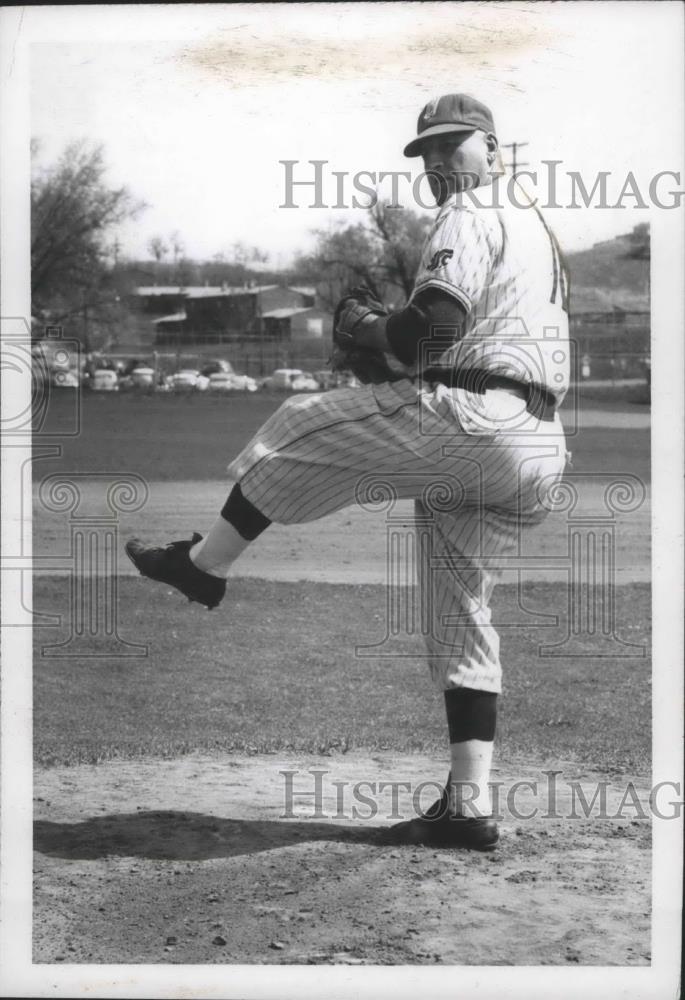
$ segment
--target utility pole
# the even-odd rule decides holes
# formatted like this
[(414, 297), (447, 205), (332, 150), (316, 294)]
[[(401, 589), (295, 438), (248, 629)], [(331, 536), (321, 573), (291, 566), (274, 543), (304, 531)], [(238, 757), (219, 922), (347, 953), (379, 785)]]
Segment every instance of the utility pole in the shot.
[(529, 165), (527, 161), (521, 161), (517, 160), (517, 151), (524, 146), (528, 146), (529, 142), (515, 142), (501, 145), (503, 149), (512, 149), (512, 162), (504, 165), (511, 168), (512, 174), (515, 178), (520, 167)]
[(90, 352), (89, 324), (88, 319), (88, 303), (85, 291), (83, 294), (82, 318), (83, 326), (83, 346), (86, 353)]

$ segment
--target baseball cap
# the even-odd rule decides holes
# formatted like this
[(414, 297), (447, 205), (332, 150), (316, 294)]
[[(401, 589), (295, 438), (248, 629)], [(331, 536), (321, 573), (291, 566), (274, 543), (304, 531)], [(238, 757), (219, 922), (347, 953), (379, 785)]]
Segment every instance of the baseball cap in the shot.
[(421, 155), (421, 144), (426, 138), (435, 135), (474, 130), (478, 129), (494, 133), (495, 129), (492, 113), (484, 104), (469, 95), (463, 94), (452, 94), (442, 96), (429, 102), (422, 110), (418, 119), (417, 129), (418, 135), (404, 148), (404, 156), (413, 157)]

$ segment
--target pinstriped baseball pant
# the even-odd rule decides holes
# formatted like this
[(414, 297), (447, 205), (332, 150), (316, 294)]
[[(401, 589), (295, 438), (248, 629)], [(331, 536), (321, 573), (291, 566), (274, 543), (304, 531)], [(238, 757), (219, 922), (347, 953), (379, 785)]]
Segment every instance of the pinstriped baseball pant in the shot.
[(432, 679), (442, 689), (461, 686), (498, 693), (501, 689), (499, 638), (492, 622), (490, 603), (493, 589), (502, 572), (501, 559), (517, 550), (521, 529), (541, 522), (548, 513), (545, 498), (564, 470), (566, 451), (560, 419), (543, 423), (526, 412), (522, 399), (499, 389), (480, 395), (439, 385), (430, 387), (407, 380), (291, 397), (271, 417), (227, 469), (249, 501), (273, 522), (286, 524), (309, 522), (350, 505), (391, 499), (413, 499), (424, 549), (428, 538), (429, 551), (418, 574), (422, 608), (427, 608), (430, 627), (425, 630)]

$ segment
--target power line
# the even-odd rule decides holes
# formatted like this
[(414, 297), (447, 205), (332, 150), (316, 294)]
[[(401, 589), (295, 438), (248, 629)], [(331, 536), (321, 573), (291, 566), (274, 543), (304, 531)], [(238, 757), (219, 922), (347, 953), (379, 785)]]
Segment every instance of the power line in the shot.
[(517, 159), (517, 150), (530, 144), (527, 142), (517, 142), (515, 141), (507, 144), (502, 144), (501, 149), (512, 149), (512, 162), (509, 164), (505, 164), (505, 166), (510, 167), (513, 175), (515, 177), (520, 167), (529, 165), (527, 161), (521, 161)]

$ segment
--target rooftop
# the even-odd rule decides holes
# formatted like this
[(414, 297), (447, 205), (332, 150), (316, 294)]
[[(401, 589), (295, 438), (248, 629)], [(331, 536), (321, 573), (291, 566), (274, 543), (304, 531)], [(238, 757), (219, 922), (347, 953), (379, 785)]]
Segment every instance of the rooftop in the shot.
[(249, 287), (244, 285), (235, 286), (139, 286), (136, 290), (136, 294), (141, 297), (167, 296), (174, 295), (189, 298), (213, 297), (237, 295), (254, 294), (279, 287), (273, 283), (268, 285), (256, 285)]
[(154, 319), (151, 321), (155, 324), (165, 322), (165, 323), (172, 322), (181, 322), (186, 320), (186, 316), (185, 312), (179, 312), (172, 314)]
[(220, 297), (225, 296), (246, 295), (250, 295), (280, 287), (271, 283), (271, 285), (237, 286), (233, 287), (225, 286), (204, 286), (188, 288), (186, 292), (188, 298)]
[(272, 310), (262, 313), (262, 318), (273, 318), (277, 319), (286, 318), (305, 312), (309, 312), (312, 310), (307, 307), (286, 307)]

